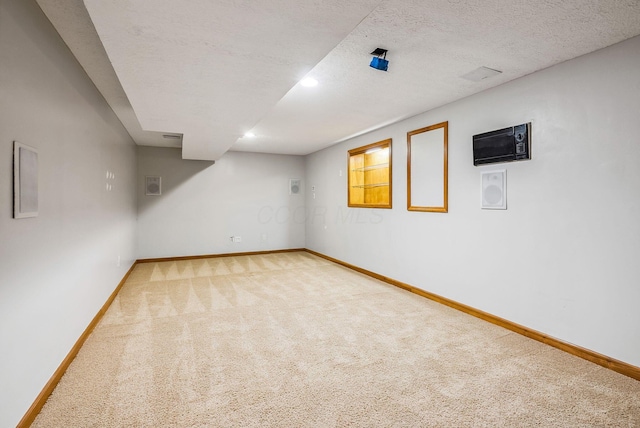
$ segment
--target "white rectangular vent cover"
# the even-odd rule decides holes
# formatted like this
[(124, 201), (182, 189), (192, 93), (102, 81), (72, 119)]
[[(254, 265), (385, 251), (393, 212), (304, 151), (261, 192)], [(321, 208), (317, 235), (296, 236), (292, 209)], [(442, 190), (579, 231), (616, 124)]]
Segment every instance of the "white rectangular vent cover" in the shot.
[(501, 71), (482, 66), (460, 77), (475, 82), (479, 82), (485, 79), (498, 75), (502, 73)]

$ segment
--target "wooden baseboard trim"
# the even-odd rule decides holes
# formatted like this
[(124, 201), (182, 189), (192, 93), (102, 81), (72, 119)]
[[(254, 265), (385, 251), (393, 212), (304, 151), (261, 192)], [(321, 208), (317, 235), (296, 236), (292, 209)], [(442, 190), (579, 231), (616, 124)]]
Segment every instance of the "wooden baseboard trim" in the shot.
[(568, 353), (640, 381), (640, 368), (596, 352), (561, 340), (540, 332), (452, 300), (423, 290), (410, 285), (325, 255), (309, 249), (304, 249), (309, 253), (395, 286), (476, 317), (509, 330), (559, 349)]
[(92, 320), (76, 342), (68, 354), (54, 373), (16, 427), (17, 428), (26, 428), (30, 427), (51, 394), (86, 340), (102, 318), (120, 290), (134, 269), (138, 262), (135, 261), (105, 303)]
[(138, 259), (136, 263), (152, 263), (174, 261), (178, 261), (193, 260), (211, 258), (229, 257), (259, 255), (281, 253), (298, 252), (305, 251), (304, 247), (303, 248), (290, 249), (270, 250), (246, 252), (212, 254), (206, 255), (184, 256), (174, 257), (156, 258)]

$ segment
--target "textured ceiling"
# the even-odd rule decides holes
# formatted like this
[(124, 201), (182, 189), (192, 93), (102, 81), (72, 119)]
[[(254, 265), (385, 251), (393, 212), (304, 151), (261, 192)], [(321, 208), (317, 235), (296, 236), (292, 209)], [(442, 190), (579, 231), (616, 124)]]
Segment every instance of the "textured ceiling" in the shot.
[[(640, 34), (640, 1), (582, 0), (541, 0), (536, 2), (517, 0), (456, 0), (320, 1), (266, 0), (259, 2), (224, 0), (193, 0), (189, 2), (70, 0), (37, 0), (40, 5), (138, 144), (172, 146), (181, 141), (162, 138), (163, 133), (183, 134), (183, 158), (216, 160), (228, 149), (272, 153), (307, 154), (343, 140), (448, 103), (533, 72)], [(376, 47), (388, 48), (389, 72), (383, 72), (369, 68), (370, 52)], [(504, 73), (475, 83), (460, 77), (483, 65)], [(319, 80), (319, 86), (308, 89), (296, 83), (307, 74)], [(256, 134), (256, 138), (241, 137), (248, 130)]]

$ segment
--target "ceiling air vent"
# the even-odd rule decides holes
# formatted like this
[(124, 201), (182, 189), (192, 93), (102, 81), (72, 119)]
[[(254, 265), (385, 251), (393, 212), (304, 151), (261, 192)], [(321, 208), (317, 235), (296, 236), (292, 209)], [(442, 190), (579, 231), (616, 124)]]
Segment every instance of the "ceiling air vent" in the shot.
[(461, 77), (467, 80), (473, 81), (474, 82), (478, 82), (491, 77), (498, 75), (502, 73), (502, 71), (497, 70), (482, 66), (462, 76)]

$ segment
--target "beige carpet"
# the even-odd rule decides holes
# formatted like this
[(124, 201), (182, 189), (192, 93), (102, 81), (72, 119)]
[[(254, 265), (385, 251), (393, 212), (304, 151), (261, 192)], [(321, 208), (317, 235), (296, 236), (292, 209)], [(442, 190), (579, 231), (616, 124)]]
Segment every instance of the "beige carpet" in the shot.
[(34, 423), (34, 427), (521, 427), (640, 427), (640, 386), (639, 382), (449, 308), (302, 252), (143, 264), (138, 265), (98, 327), (85, 344)]

